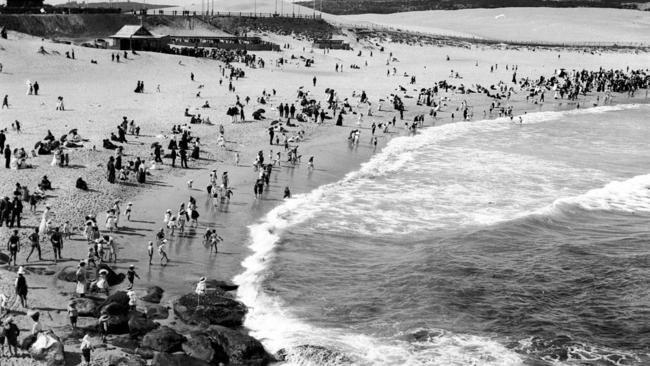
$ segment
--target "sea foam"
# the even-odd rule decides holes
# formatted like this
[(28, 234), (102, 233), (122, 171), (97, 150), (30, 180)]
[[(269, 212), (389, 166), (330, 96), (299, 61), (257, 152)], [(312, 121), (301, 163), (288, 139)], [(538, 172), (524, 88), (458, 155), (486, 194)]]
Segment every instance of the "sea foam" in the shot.
[[(460, 122), (424, 129), (418, 135), (392, 139), (383, 150), (361, 166), (359, 170), (348, 174), (338, 182), (322, 186), (306, 194), (297, 195), (271, 210), (259, 223), (249, 226), (251, 255), (243, 261), (244, 272), (234, 278), (239, 287), (238, 298), (250, 308), (244, 325), (272, 352), (286, 348), (289, 363), (299, 365), (322, 364), (326, 361), (306, 358), (294, 347), (307, 344), (329, 347), (350, 356), (354, 364), (383, 365), (452, 365), (456, 364), (499, 365), (518, 365), (522, 362), (517, 353), (507, 349), (494, 340), (479, 336), (448, 333), (419, 345), (393, 339), (381, 339), (361, 334), (354, 334), (341, 329), (320, 329), (302, 321), (291, 314), (291, 309), (284, 306), (281, 299), (265, 288), (265, 278), (276, 255), (275, 248), (284, 230), (308, 221), (324, 209), (332, 206), (332, 198), (335, 194), (344, 208), (346, 203), (358, 201), (354, 194), (345, 195), (340, 192), (354, 192), (370, 181), (386, 177), (409, 166), (421, 149), (439, 142), (454, 139), (471, 131), (488, 132), (510, 128), (518, 119), (501, 118), (474, 122)], [(650, 176), (641, 176), (626, 182), (612, 184), (577, 197), (559, 200), (553, 204), (577, 203), (587, 208), (608, 208), (640, 210), (650, 210), (650, 206), (647, 202), (650, 195), (645, 188), (650, 182)], [(547, 112), (533, 113), (523, 116), (523, 124), (540, 123), (579, 114), (602, 113), (639, 107), (635, 105), (618, 105), (559, 112)], [(493, 212), (474, 212), (476, 222), (491, 223), (495, 221)], [(387, 221), (398, 219), (389, 216)]]

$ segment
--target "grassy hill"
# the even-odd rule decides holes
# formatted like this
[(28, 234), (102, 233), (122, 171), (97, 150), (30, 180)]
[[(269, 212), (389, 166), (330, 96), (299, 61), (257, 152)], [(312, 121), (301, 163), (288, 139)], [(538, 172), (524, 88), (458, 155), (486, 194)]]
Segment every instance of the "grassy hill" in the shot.
[[(383, 14), (414, 11), (433, 10), (451, 10), (479, 8), (524, 7), (591, 7), (636, 9), (643, 6), (648, 0), (353, 0), (324, 0), (315, 2), (317, 9), (327, 13), (341, 15), (370, 13)], [(302, 1), (297, 3), (310, 8), (314, 6), (314, 1)]]

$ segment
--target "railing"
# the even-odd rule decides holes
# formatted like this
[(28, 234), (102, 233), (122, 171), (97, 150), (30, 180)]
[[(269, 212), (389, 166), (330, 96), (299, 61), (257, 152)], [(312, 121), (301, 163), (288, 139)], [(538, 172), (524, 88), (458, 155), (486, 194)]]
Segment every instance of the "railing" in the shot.
[(232, 12), (210, 11), (197, 11), (175, 10), (145, 9), (138, 11), (131, 11), (135, 15), (156, 15), (175, 16), (190, 17), (194, 16), (199, 17), (235, 17), (258, 18), (275, 18), (298, 19), (322, 19), (321, 15), (316, 13), (312, 14), (279, 13), (257, 12)]

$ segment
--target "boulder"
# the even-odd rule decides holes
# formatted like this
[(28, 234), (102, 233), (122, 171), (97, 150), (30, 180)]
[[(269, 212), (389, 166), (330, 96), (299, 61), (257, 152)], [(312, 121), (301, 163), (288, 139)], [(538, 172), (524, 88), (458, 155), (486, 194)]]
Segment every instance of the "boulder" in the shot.
[(96, 278), (99, 278), (99, 271), (105, 268), (108, 272), (107, 277), (107, 281), (110, 287), (111, 286), (115, 286), (121, 284), (124, 280), (126, 276), (124, 273), (116, 273), (110, 266), (105, 263), (102, 263), (97, 266), (95, 276), (96, 274)]
[(247, 309), (245, 305), (240, 302), (224, 296), (222, 292), (209, 292), (205, 295), (201, 297), (200, 303), (197, 307), (197, 295), (193, 293), (182, 296), (173, 303), (173, 311), (180, 319), (189, 324), (205, 326), (208, 325), (218, 325), (235, 327), (242, 325)]
[(79, 298), (75, 298), (70, 301), (75, 304), (79, 316), (86, 317), (93, 317), (97, 314), (99, 302), (95, 298), (87, 297), (83, 297)]
[(172, 352), (181, 351), (182, 347), (182, 343), (186, 340), (185, 337), (179, 334), (172, 329), (166, 326), (163, 326), (150, 332), (145, 335), (142, 341), (142, 346), (160, 352), (166, 352), (170, 353)]
[[(108, 315), (108, 322), (107, 320), (108, 328), (108, 334), (125, 334), (129, 333), (129, 327), (128, 323), (129, 319), (127, 315)], [(101, 324), (98, 321), (97, 326), (97, 330), (100, 331)]]
[(182, 354), (155, 353), (153, 359), (150, 366), (210, 366), (212, 365), (202, 360), (197, 359), (181, 353)]
[(96, 349), (92, 354), (92, 365), (104, 365), (127, 366), (146, 366), (146, 361), (141, 357), (137, 355), (127, 353), (122, 350), (116, 349)]
[(63, 345), (59, 338), (50, 332), (40, 332), (37, 337), (36, 340), (29, 349), (30, 356), (35, 360), (44, 362), (47, 366), (62, 366), (65, 364), (64, 349)]
[(3, 252), (0, 252), (0, 265), (2, 265), (10, 263), (10, 256), (7, 254)]
[(89, 331), (94, 332), (97, 330), (93, 327), (77, 327), (79, 328), (70, 329), (61, 331), (60, 335), (60, 339), (66, 344), (73, 343), (79, 343), (80, 341), (85, 335)]
[(167, 319), (169, 316), (169, 312), (168, 307), (161, 305), (147, 305), (146, 308), (146, 314), (148, 318), (153, 319)]
[(239, 331), (220, 326), (211, 326), (205, 331), (212, 341), (214, 349), (218, 357), (226, 356), (217, 361), (227, 364), (258, 366), (264, 366), (274, 360), (266, 351), (261, 343), (256, 339)]
[(139, 347), (140, 348), (136, 348), (135, 353), (144, 359), (147, 360), (153, 359), (155, 353), (152, 349)]
[(224, 291), (233, 291), (238, 289), (238, 285), (229, 282), (217, 280), (207, 280), (206, 283), (206, 287), (209, 288), (216, 288), (220, 289)]
[(201, 332), (192, 332), (189, 339), (182, 345), (182, 348), (185, 353), (190, 356), (210, 363), (217, 364), (219, 359), (224, 359), (223, 355), (216, 356), (212, 341), (209, 336)]
[(157, 286), (154, 286), (147, 288), (147, 294), (140, 299), (144, 301), (159, 304), (163, 295), (164, 291), (163, 289)]
[(144, 314), (136, 311), (132, 311), (129, 315), (128, 325), (129, 329), (129, 332), (132, 337), (136, 337), (145, 334), (158, 327), (160, 325), (154, 322), (150, 319)]
[(127, 315), (129, 311), (129, 298), (125, 291), (119, 291), (107, 297), (103, 303), (99, 306), (100, 314), (117, 315)]
[(70, 282), (76, 282), (76, 275), (77, 267), (73, 266), (68, 266), (63, 268), (58, 272), (56, 274), (56, 278), (61, 281)]
[(135, 351), (139, 346), (139, 342), (137, 338), (134, 338), (129, 335), (122, 335), (111, 338), (110, 342), (113, 346), (129, 350)]

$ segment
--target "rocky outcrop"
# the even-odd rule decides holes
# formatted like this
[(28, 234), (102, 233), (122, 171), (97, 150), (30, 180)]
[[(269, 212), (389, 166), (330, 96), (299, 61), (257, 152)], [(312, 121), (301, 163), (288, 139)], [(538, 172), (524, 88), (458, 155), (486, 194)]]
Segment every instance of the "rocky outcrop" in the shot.
[(148, 318), (153, 319), (167, 319), (169, 316), (169, 311), (168, 307), (161, 305), (156, 305), (158, 304), (154, 305), (148, 305), (144, 308), (146, 308), (146, 314)]
[(182, 346), (184, 352), (189, 356), (214, 364), (218, 363), (218, 359), (224, 357), (215, 357), (216, 353), (212, 341), (208, 335), (202, 332), (193, 332), (188, 339)]
[(144, 335), (152, 330), (158, 328), (159, 324), (154, 322), (150, 319), (144, 314), (136, 311), (131, 311), (129, 314), (128, 326), (129, 330), (129, 334), (133, 337)]
[(127, 315), (129, 311), (129, 298), (125, 291), (119, 291), (107, 297), (105, 301), (99, 305), (99, 314), (116, 315)]
[(38, 334), (34, 343), (30, 346), (29, 351), (30, 356), (34, 359), (42, 362), (49, 366), (62, 366), (65, 364), (64, 349), (63, 345), (59, 338), (50, 332), (47, 333), (43, 332)]
[(75, 298), (70, 301), (75, 304), (79, 316), (86, 317), (91, 317), (95, 316), (98, 312), (99, 306), (99, 301), (93, 298), (89, 297), (84, 297), (80, 298)]
[(115, 349), (99, 349), (92, 353), (92, 365), (104, 365), (127, 366), (146, 366), (146, 361), (141, 357), (137, 355), (127, 353), (121, 350)]
[(263, 366), (274, 360), (266, 351), (261, 343), (256, 339), (239, 331), (220, 326), (212, 326), (205, 331), (210, 338), (217, 356), (221, 358), (217, 361), (227, 364), (239, 364), (253, 366)]
[(139, 346), (139, 340), (128, 335), (121, 335), (110, 338), (110, 342), (113, 346), (129, 350), (135, 351)]
[(149, 348), (156, 351), (170, 353), (180, 351), (182, 350), (182, 343), (185, 342), (186, 338), (167, 326), (163, 326), (150, 332), (145, 335), (142, 341), (142, 347)]
[(229, 326), (233, 327), (242, 325), (247, 309), (245, 305), (224, 295), (223, 291), (212, 291), (201, 297), (200, 304), (196, 294), (193, 293), (182, 296), (173, 303), (173, 311), (180, 319), (189, 324), (205, 326), (208, 325), (216, 325)]
[(147, 287), (147, 291), (146, 295), (141, 298), (141, 300), (152, 303), (156, 303), (157, 305), (161, 301), (164, 291), (163, 289), (157, 286), (153, 286), (148, 288)]
[(63, 268), (58, 272), (56, 274), (56, 278), (61, 281), (70, 282), (76, 282), (76, 275), (77, 267), (72, 266), (68, 266)]
[(156, 353), (153, 358), (150, 366), (210, 366), (212, 365), (202, 360), (197, 359), (189, 356), (185, 354), (176, 354), (160, 353)]
[[(125, 334), (129, 333), (129, 326), (128, 322), (129, 320), (128, 316), (124, 315), (108, 315), (107, 325), (108, 325), (107, 329), (109, 334)], [(100, 328), (100, 324), (98, 324), (97, 329), (99, 332)]]
[(147, 360), (153, 359), (155, 353), (156, 352), (151, 349), (147, 348), (139, 347), (140, 348), (136, 348), (135, 353), (144, 359)]

